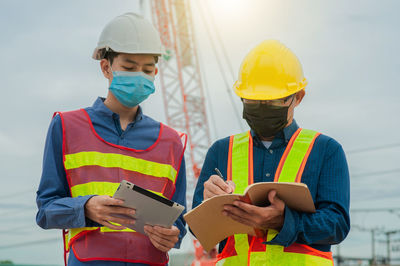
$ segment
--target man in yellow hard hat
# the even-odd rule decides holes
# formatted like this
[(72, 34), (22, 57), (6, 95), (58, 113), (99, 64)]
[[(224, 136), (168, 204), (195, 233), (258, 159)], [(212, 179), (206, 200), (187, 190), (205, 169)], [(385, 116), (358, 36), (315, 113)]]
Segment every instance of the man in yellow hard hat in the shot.
[[(236, 200), (233, 205), (225, 205), (223, 214), (241, 223), (266, 231), (264, 237), (259, 237), (241, 234), (233, 235), (221, 242), (219, 246), (218, 265), (333, 265), (331, 246), (341, 242), (347, 235), (350, 227), (349, 214), (349, 176), (347, 162), (341, 145), (333, 139), (316, 131), (299, 128), (294, 118), (294, 110), (301, 102), (305, 94), (306, 80), (303, 75), (302, 67), (298, 59), (287, 47), (275, 40), (269, 40), (261, 43), (249, 52), (242, 63), (238, 80), (233, 87), (235, 92), (243, 101), (243, 116), (252, 130), (216, 141), (208, 151), (196, 188), (193, 203), (193, 208), (212, 196), (230, 193), (243, 193), (247, 186), (256, 182), (301, 182), (307, 185), (315, 202), (316, 213), (304, 213), (293, 210), (277, 197), (276, 191), (270, 191), (266, 196), (271, 204), (266, 207), (259, 207)], [(215, 174), (215, 168), (220, 169), (223, 177)]]
[(179, 248), (182, 239), (186, 232), (185, 223), (181, 215), (171, 228), (146, 225), (144, 229), (145, 235), (122, 226), (135, 223), (136, 210), (123, 207), (123, 201), (111, 197), (123, 179), (186, 206), (186, 186), (185, 165), (183, 157), (187, 136), (143, 114), (140, 104), (155, 91), (154, 80), (157, 70), (156, 64), (163, 49), (158, 33), (151, 23), (135, 13), (127, 13), (113, 19), (104, 27), (92, 57), (99, 61), (100, 69), (107, 82), (107, 98), (98, 97), (93, 106), (73, 111), (56, 113), (50, 125), (46, 141), (41, 180), (37, 194), (38, 213), (36, 219), (38, 225), (45, 229), (63, 229), (65, 262), (70, 266), (89, 265), (101, 266), (106, 265), (120, 266), (133, 265), (166, 265), (168, 261), (168, 251), (174, 247)]

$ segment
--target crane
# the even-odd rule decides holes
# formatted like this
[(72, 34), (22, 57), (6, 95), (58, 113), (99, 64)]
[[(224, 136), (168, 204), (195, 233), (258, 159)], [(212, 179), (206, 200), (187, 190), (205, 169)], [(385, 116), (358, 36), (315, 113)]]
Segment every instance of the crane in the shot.
[(168, 125), (176, 129), (187, 133), (188, 137), (188, 150), (186, 153), (188, 192), (188, 203), (191, 204), (191, 199), (201, 168), (205, 155), (210, 144), (210, 134), (205, 104), (204, 90), (201, 78), (201, 74), (194, 35), (192, 20), (190, 9), (190, 1), (180, 0), (151, 0), (151, 6), (153, 23), (159, 31), (161, 40), (167, 52), (160, 61), (160, 73), (159, 73), (165, 112)]
[[(202, 85), (201, 75), (190, 9), (190, 1), (182, 0), (152, 0), (151, 4), (152, 16), (153, 22), (160, 34), (161, 41), (166, 50), (166, 52), (159, 64), (160, 68), (160, 80), (166, 117), (168, 125), (176, 129), (187, 133), (188, 137), (188, 151), (186, 152), (187, 176), (187, 198), (188, 206), (191, 205), (194, 189), (201, 171), (201, 167), (210, 143), (210, 133), (206, 110), (203, 83)], [(211, 258), (203, 253), (203, 249), (197, 240), (193, 240), (196, 259), (192, 264), (201, 265), (215, 265), (215, 258)]]

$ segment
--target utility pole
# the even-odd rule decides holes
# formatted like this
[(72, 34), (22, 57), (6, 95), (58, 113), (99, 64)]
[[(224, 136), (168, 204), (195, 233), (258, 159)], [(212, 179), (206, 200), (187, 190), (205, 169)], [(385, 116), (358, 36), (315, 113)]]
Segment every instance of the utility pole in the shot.
[(386, 232), (385, 235), (386, 233), (386, 237), (387, 251), (387, 264), (390, 265), (390, 232)]
[(371, 242), (372, 252), (372, 261), (371, 265), (374, 266), (376, 265), (376, 260), (375, 245), (375, 229), (371, 229), (371, 235), (372, 233), (371, 237), (372, 243)]
[(340, 244), (338, 244), (337, 247), (337, 265), (340, 266), (342, 265), (342, 258), (340, 252)]
[(390, 265), (391, 263), (391, 240), (390, 236), (393, 234), (399, 233), (400, 231), (400, 230), (395, 230), (391, 231), (385, 232), (386, 236), (387, 254), (387, 264)]

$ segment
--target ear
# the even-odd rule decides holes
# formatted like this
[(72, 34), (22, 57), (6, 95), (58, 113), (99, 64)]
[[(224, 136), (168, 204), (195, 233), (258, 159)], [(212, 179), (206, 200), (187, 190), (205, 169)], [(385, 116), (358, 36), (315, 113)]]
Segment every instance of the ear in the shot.
[(102, 71), (104, 77), (108, 79), (112, 79), (112, 73), (110, 64), (108, 60), (106, 59), (102, 59), (100, 62), (101, 71)]
[(158, 67), (155, 67), (155, 75), (159, 74), (158, 73)]
[(299, 105), (301, 102), (305, 95), (305, 91), (304, 89), (296, 93), (295, 98), (296, 102), (295, 103), (295, 107)]

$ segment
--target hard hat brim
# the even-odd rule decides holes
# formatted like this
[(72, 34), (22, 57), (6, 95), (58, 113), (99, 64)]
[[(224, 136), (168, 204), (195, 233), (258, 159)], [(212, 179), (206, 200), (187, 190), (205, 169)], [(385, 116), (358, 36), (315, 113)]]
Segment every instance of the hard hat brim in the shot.
[(260, 85), (255, 88), (249, 88), (249, 86), (242, 83), (238, 81), (234, 83), (233, 89), (236, 94), (241, 98), (252, 100), (272, 100), (284, 98), (305, 89), (308, 82), (305, 78), (301, 82), (295, 86), (287, 86), (287, 89), (283, 90), (281, 88), (277, 88), (269, 86), (265, 86)]
[[(155, 51), (147, 50), (130, 52), (128, 51), (120, 51), (119, 49), (115, 49), (109, 48), (115, 52), (119, 53), (136, 54), (145, 54), (154, 55), (160, 57), (165, 54), (164, 48), (162, 51)], [(96, 47), (93, 52), (92, 57), (93, 59), (98, 60), (104, 59), (104, 55), (102, 55), (101, 50), (107, 47)]]

